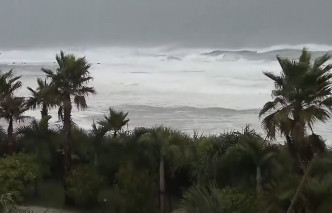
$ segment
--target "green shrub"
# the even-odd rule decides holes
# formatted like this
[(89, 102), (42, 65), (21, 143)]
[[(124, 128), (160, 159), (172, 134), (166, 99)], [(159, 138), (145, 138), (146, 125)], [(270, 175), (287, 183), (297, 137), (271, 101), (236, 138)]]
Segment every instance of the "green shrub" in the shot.
[(256, 197), (254, 193), (246, 192), (238, 190), (239, 189), (231, 188), (227, 187), (227, 188), (222, 189), (220, 193), (220, 197), (223, 201), (226, 212), (234, 212), (245, 213), (258, 212), (258, 205)]
[(208, 186), (210, 187), (202, 186), (192, 186), (183, 196), (183, 200), (181, 201), (180, 208), (174, 212), (177, 213), (198, 213), (203, 212), (234, 213), (247, 213), (258, 212), (256, 198), (252, 195), (248, 193), (242, 192), (235, 189), (231, 188), (220, 189), (214, 186)]
[(121, 166), (116, 176), (118, 183), (116, 184), (111, 192), (110, 200), (107, 200), (107, 204), (109, 212), (126, 213), (147, 213), (156, 212), (158, 208), (158, 189), (156, 185), (157, 179), (147, 171), (138, 169), (133, 167), (131, 163), (128, 163)]
[(66, 179), (67, 191), (67, 195), (74, 200), (75, 204), (79, 206), (93, 206), (97, 203), (98, 199), (98, 194), (105, 182), (104, 178), (99, 175), (94, 169), (88, 166), (80, 166), (73, 169), (70, 174)]
[(35, 187), (38, 180), (40, 171), (38, 165), (35, 161), (35, 158), (29, 155), (23, 154), (14, 154), (16, 155), (9, 156), (5, 158), (0, 159), (0, 194), (10, 193), (14, 192), (15, 194), (14, 199), (18, 202), (22, 202), (26, 196), (31, 195), (35, 191)]

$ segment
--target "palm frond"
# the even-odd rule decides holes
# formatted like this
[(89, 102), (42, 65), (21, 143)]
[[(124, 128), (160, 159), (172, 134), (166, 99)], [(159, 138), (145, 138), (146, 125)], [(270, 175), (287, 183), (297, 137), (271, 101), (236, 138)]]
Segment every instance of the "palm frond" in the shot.
[(314, 134), (310, 135), (309, 135), (307, 139), (308, 139), (308, 141), (312, 148), (314, 152), (314, 153), (318, 153), (320, 154), (325, 153), (327, 152), (327, 148), (325, 142), (322, 138), (321, 136)]
[(313, 105), (305, 109), (303, 109), (300, 113), (300, 114), (304, 121), (309, 124), (312, 125), (314, 122), (319, 121), (325, 122), (328, 118), (330, 118), (331, 113), (327, 110), (323, 108), (318, 107), (318, 106)]
[(259, 118), (260, 117), (267, 112), (271, 110), (276, 109), (279, 103), (280, 106), (284, 106), (286, 105), (286, 101), (281, 97), (276, 97), (274, 101), (268, 102), (265, 104), (259, 114)]
[(86, 109), (88, 107), (86, 101), (85, 97), (83, 96), (76, 95), (74, 98), (74, 102), (76, 105), (78, 109)]
[(283, 78), (280, 76), (278, 76), (270, 72), (263, 72), (264, 75), (271, 79), (275, 82), (275, 86), (279, 88), (283, 85)]
[(323, 56), (319, 57), (314, 61), (313, 70), (317, 70), (322, 66), (329, 60), (331, 59), (331, 56), (328, 54), (324, 54)]
[(303, 63), (308, 66), (309, 66), (311, 62), (310, 63), (311, 58), (311, 54), (308, 50), (307, 48), (303, 48), (301, 55), (299, 59), (300, 64), (301, 63)]

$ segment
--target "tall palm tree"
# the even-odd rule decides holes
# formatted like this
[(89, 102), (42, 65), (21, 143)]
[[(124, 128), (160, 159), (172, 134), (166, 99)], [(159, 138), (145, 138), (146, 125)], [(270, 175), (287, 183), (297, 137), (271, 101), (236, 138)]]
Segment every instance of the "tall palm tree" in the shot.
[(152, 152), (159, 162), (159, 188), (160, 196), (159, 194), (160, 201), (159, 206), (160, 204), (160, 213), (165, 213), (165, 209), (166, 205), (165, 201), (166, 197), (165, 195), (166, 191), (165, 178), (165, 162), (166, 160), (169, 164), (173, 164), (174, 169), (178, 169), (175, 167), (180, 167), (185, 160), (188, 156), (188, 152), (185, 148), (185, 144), (181, 144), (181, 142), (177, 137), (179, 133), (175, 132), (170, 129), (162, 127), (158, 127), (153, 129), (149, 132), (141, 136), (140, 141), (142, 143), (148, 144), (152, 151)]
[[(282, 70), (280, 76), (267, 72), (263, 73), (274, 82), (275, 88), (272, 92), (273, 101), (267, 102), (259, 113), (259, 117), (266, 115), (262, 122), (262, 126), (266, 130), (269, 137), (276, 138), (276, 131), (285, 136), (287, 145), (292, 155), (298, 159), (303, 171), (313, 155), (312, 152), (309, 157), (302, 154), (313, 146), (319, 146), (321, 150), (324, 150), (325, 143), (313, 132), (312, 125), (317, 121), (325, 122), (330, 117), (332, 108), (332, 99), (331, 95), (332, 85), (332, 75), (330, 72), (332, 65), (325, 65), (331, 56), (326, 54), (318, 58), (312, 63), (310, 51), (303, 49), (299, 60), (295, 61), (285, 58), (277, 57)], [(310, 130), (312, 135), (308, 137)]]
[(1, 100), (0, 105), (0, 118), (4, 118), (8, 123), (7, 135), (8, 139), (7, 144), (7, 153), (11, 155), (15, 150), (15, 144), (14, 137), (13, 132), (14, 134), (13, 123), (15, 122), (19, 122), (23, 121), (28, 117), (23, 115), (24, 112), (28, 110), (25, 103), (25, 99), (24, 97), (20, 97), (6, 96)]
[(0, 118), (4, 119), (8, 122), (7, 135), (7, 153), (12, 154), (15, 150), (14, 138), (13, 133), (13, 122), (18, 121), (23, 121), (26, 117), (22, 115), (27, 109), (24, 97), (15, 97), (14, 94), (22, 85), (21, 80), (19, 82), (20, 76), (14, 76), (12, 70), (5, 73), (0, 73)]
[(62, 50), (59, 55), (56, 55), (56, 60), (58, 65), (57, 69), (53, 71), (49, 69), (42, 68), (42, 70), (47, 76), (51, 81), (50, 86), (58, 103), (59, 107), (58, 115), (62, 119), (63, 123), (63, 127), (66, 138), (66, 142), (64, 146), (64, 154), (65, 156), (64, 165), (65, 175), (69, 172), (71, 168), (72, 136), (71, 132), (72, 128), (72, 101), (74, 102), (77, 108), (83, 110), (87, 108), (86, 97), (90, 94), (95, 94), (95, 91), (93, 87), (88, 87), (87, 84), (92, 78), (89, 71), (90, 66), (84, 57), (78, 58), (71, 54), (66, 55)]
[(109, 114), (108, 116), (104, 116), (104, 120), (98, 122), (98, 124), (104, 128), (107, 132), (109, 131), (113, 131), (113, 136), (116, 137), (119, 131), (121, 131), (124, 126), (129, 123), (129, 119), (126, 119), (128, 113), (123, 112), (121, 111), (117, 111), (111, 108), (109, 108)]
[(56, 104), (56, 101), (54, 95), (52, 95), (50, 84), (45, 80), (38, 78), (37, 80), (38, 86), (35, 90), (30, 87), (27, 87), (28, 89), (31, 93), (31, 97), (28, 98), (27, 102), (27, 106), (31, 109), (35, 110), (38, 107), (42, 108), (41, 109), (41, 117), (42, 119), (48, 117), (48, 110)]
[(260, 136), (255, 134), (255, 131), (250, 134), (246, 133), (244, 137), (242, 137), (240, 142), (226, 152), (226, 157), (230, 158), (234, 161), (236, 159), (242, 161), (250, 161), (255, 166), (256, 180), (256, 191), (259, 196), (263, 191), (262, 170), (270, 165), (277, 153), (273, 148), (273, 147), (264, 142), (264, 141)]
[[(8, 139), (6, 132), (6, 130), (0, 126), (0, 144), (5, 145), (7, 144), (7, 137)], [(7, 148), (2, 146), (3, 150), (4, 149)], [(0, 152), (5, 152), (5, 149), (4, 151), (0, 150), (2, 151)]]
[(2, 141), (6, 136), (6, 132), (0, 125), (0, 141)]

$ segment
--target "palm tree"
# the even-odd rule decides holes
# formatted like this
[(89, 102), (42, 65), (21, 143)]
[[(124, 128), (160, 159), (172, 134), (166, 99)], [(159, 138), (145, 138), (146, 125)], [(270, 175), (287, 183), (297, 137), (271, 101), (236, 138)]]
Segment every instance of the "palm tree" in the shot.
[(0, 143), (5, 141), (6, 137), (7, 138), (6, 132), (0, 125)]
[(50, 86), (58, 103), (59, 107), (58, 116), (62, 119), (63, 123), (63, 127), (66, 139), (66, 142), (64, 146), (64, 153), (65, 157), (64, 164), (65, 175), (69, 172), (71, 168), (72, 136), (71, 132), (72, 128), (72, 101), (75, 103), (77, 108), (83, 110), (87, 108), (86, 97), (90, 94), (95, 94), (95, 91), (93, 87), (87, 87), (88, 82), (92, 79), (89, 72), (90, 66), (84, 57), (78, 58), (71, 54), (67, 55), (66, 56), (62, 50), (59, 55), (56, 55), (56, 60), (59, 67), (53, 71), (49, 69), (42, 68), (42, 70), (47, 76), (51, 81)]
[(303, 202), (308, 210), (307, 212), (315, 212), (319, 213), (332, 212), (332, 204), (331, 206), (332, 198), (332, 174), (330, 173), (323, 176), (325, 177), (319, 178), (308, 178), (307, 182), (304, 187), (302, 195)]
[(14, 76), (12, 70), (2, 74), (0, 71), (0, 118), (4, 118), (8, 122), (7, 137), (7, 154), (11, 154), (15, 151), (15, 147), (13, 135), (13, 122), (18, 121), (23, 121), (26, 117), (22, 115), (27, 109), (25, 103), (25, 99), (22, 97), (15, 97), (14, 94), (22, 85), (21, 80), (19, 82), (20, 76)]
[(179, 209), (174, 211), (174, 213), (200, 213), (207, 212), (211, 213), (213, 212), (220, 213), (224, 213), (228, 212), (224, 201), (220, 195), (221, 195), (221, 190), (214, 186), (207, 187), (201, 186), (192, 186), (184, 195), (184, 197), (180, 204), (180, 208)]
[(104, 128), (107, 132), (109, 131), (113, 131), (113, 136), (116, 137), (119, 131), (121, 131), (123, 127), (124, 126), (129, 123), (129, 119), (126, 119), (128, 113), (127, 113), (120, 111), (115, 111), (114, 109), (110, 108), (109, 109), (109, 116), (104, 116), (104, 120), (98, 122), (98, 124)]
[(107, 132), (107, 131), (105, 128), (101, 127), (97, 127), (97, 126), (94, 122), (92, 125), (92, 130), (91, 130), (89, 135), (90, 139), (93, 143), (94, 151), (94, 163), (95, 167), (98, 167), (99, 163), (99, 154), (101, 150), (101, 146), (104, 139), (104, 137)]
[(159, 194), (160, 201), (159, 206), (160, 204), (160, 213), (165, 213), (165, 195), (166, 191), (165, 178), (165, 161), (168, 161), (169, 164), (173, 164), (173, 168), (176, 169), (182, 166), (182, 164), (188, 156), (188, 152), (185, 148), (185, 144), (181, 144), (181, 140), (178, 140), (177, 135), (178, 137), (180, 133), (171, 130), (167, 128), (162, 127), (158, 127), (153, 129), (149, 132), (141, 136), (140, 141), (142, 143), (148, 144), (150, 149), (152, 147), (152, 152), (159, 162), (159, 188), (160, 196)]
[(56, 145), (53, 141), (53, 139), (56, 135), (57, 132), (55, 130), (48, 128), (48, 121), (52, 116), (45, 116), (40, 121), (32, 120), (30, 124), (26, 126), (19, 127), (16, 131), (20, 141), (22, 141), (23, 149), (28, 152), (33, 153), (37, 158), (39, 162), (38, 162), (41, 166), (42, 172), (46, 174), (49, 172), (49, 167), (51, 166), (52, 160), (55, 155), (56, 149)]
[[(260, 112), (259, 116), (267, 115), (262, 122), (262, 127), (266, 130), (269, 137), (274, 139), (277, 131), (286, 137), (286, 142), (290, 152), (299, 162), (304, 173), (306, 165), (313, 156), (313, 153), (306, 157), (304, 153), (313, 146), (319, 146), (320, 150), (324, 150), (325, 146), (324, 142), (313, 131), (312, 125), (317, 121), (325, 122), (331, 116), (332, 102), (331, 92), (332, 86), (332, 75), (330, 72), (332, 65), (323, 66), (331, 57), (327, 54), (324, 55), (311, 62), (311, 56), (307, 49), (303, 49), (302, 53), (298, 61), (292, 61), (287, 58), (282, 58), (278, 56), (277, 58), (282, 69), (280, 76), (267, 72), (264, 73), (266, 76), (274, 81), (275, 88), (272, 92), (273, 101), (266, 103)], [(308, 138), (308, 129), (313, 134)]]
[[(225, 170), (225, 164), (223, 161), (225, 157), (225, 153), (232, 147), (239, 143), (240, 139), (244, 136), (241, 132), (233, 131), (222, 134), (219, 136), (202, 136), (199, 138), (194, 139), (195, 145), (193, 150), (194, 154), (193, 153), (194, 158), (191, 163), (192, 171), (193, 176), (198, 179), (198, 183), (203, 184), (208, 184), (212, 182), (216, 183), (219, 186), (223, 185), (227, 185), (229, 184), (224, 182), (229, 182), (226, 177), (225, 173), (230, 174), (230, 172)], [(228, 178), (233, 179), (234, 178)]]
[(49, 83), (45, 80), (38, 78), (37, 80), (38, 86), (36, 90), (34, 90), (30, 87), (27, 87), (29, 91), (30, 91), (32, 96), (27, 100), (27, 105), (30, 109), (34, 110), (38, 107), (42, 108), (41, 109), (41, 117), (42, 119), (47, 117), (49, 108), (53, 107), (56, 103), (55, 97), (54, 96), (50, 90), (51, 88)]
[(318, 157), (316, 154), (315, 156), (307, 167), (306, 173), (302, 175), (286, 172), (284, 175), (268, 186), (261, 199), (262, 208), (267, 212), (277, 213), (288, 212), (295, 212), (293, 213), (302, 212), (331, 212), (332, 208), (331, 204), (332, 198), (332, 190), (331, 158), (330, 156)]
[(24, 97), (20, 97), (6, 96), (1, 100), (0, 105), (0, 118), (4, 118), (8, 123), (7, 135), (8, 139), (7, 144), (7, 153), (11, 155), (15, 151), (14, 132), (13, 126), (13, 122), (19, 122), (23, 121), (28, 117), (23, 115), (24, 112), (28, 110), (25, 103), (25, 99)]
[(291, 213), (292, 212), (297, 201), (301, 193), (310, 174), (316, 158), (317, 156), (315, 155), (306, 169), (306, 170), (297, 188), (295, 193), (287, 210), (287, 213)]
[(272, 146), (268, 145), (262, 138), (253, 131), (248, 131), (248, 129), (237, 145), (229, 149), (226, 155), (227, 158), (231, 158), (232, 160), (237, 159), (241, 161), (247, 162), (251, 162), (255, 166), (256, 172), (255, 170), (256, 176), (256, 191), (259, 196), (263, 191), (262, 170), (270, 165), (276, 155), (276, 151), (274, 150)]
[(14, 76), (12, 70), (2, 74), (0, 70), (0, 100), (9, 95), (11, 95), (18, 89), (22, 86), (22, 82), (18, 80), (22, 77), (18, 76)]

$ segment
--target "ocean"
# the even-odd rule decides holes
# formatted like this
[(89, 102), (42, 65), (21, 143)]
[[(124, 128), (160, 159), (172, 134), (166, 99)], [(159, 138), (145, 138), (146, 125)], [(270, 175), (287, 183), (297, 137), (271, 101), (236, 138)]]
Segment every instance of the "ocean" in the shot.
[[(280, 73), (280, 68), (275, 55), (291, 57), (295, 59), (304, 45), (291, 46), (281, 45), (262, 49), (228, 50), (178, 48), (172, 47), (137, 48), (131, 47), (62, 48), (67, 53), (73, 53), (79, 56), (85, 56), (91, 65), (91, 73), (94, 79), (91, 83), (97, 91), (96, 95), (88, 97), (87, 101), (89, 108), (84, 111), (73, 110), (73, 121), (81, 127), (89, 129), (93, 121), (99, 121), (107, 111), (109, 107), (129, 112), (129, 129), (136, 127), (149, 127), (162, 125), (178, 129), (190, 134), (197, 132), (203, 134), (217, 134), (235, 130), (241, 131), (248, 124), (263, 134), (258, 113), (265, 102), (271, 100), (271, 91), (274, 87), (273, 82), (263, 75), (263, 71), (269, 71), (275, 73)], [(59, 53), (59, 48), (45, 48), (43, 49), (6, 50), (0, 50), (0, 70), (5, 71), (13, 69), (16, 75), (22, 76), (23, 87), (19, 90), (19, 95), (29, 96), (29, 92), (26, 87), (36, 87), (36, 78), (45, 76), (40, 70), (40, 67), (55, 68), (55, 54)], [(332, 136), (330, 130), (332, 122), (316, 124), (313, 128), (330, 143)], [(332, 50), (332, 46), (314, 45), (307, 45), (312, 52), (314, 57), (321, 55), (328, 51)], [(52, 110), (52, 124), (58, 124), (56, 110)], [(40, 118), (39, 110), (25, 113), (33, 117)]]

